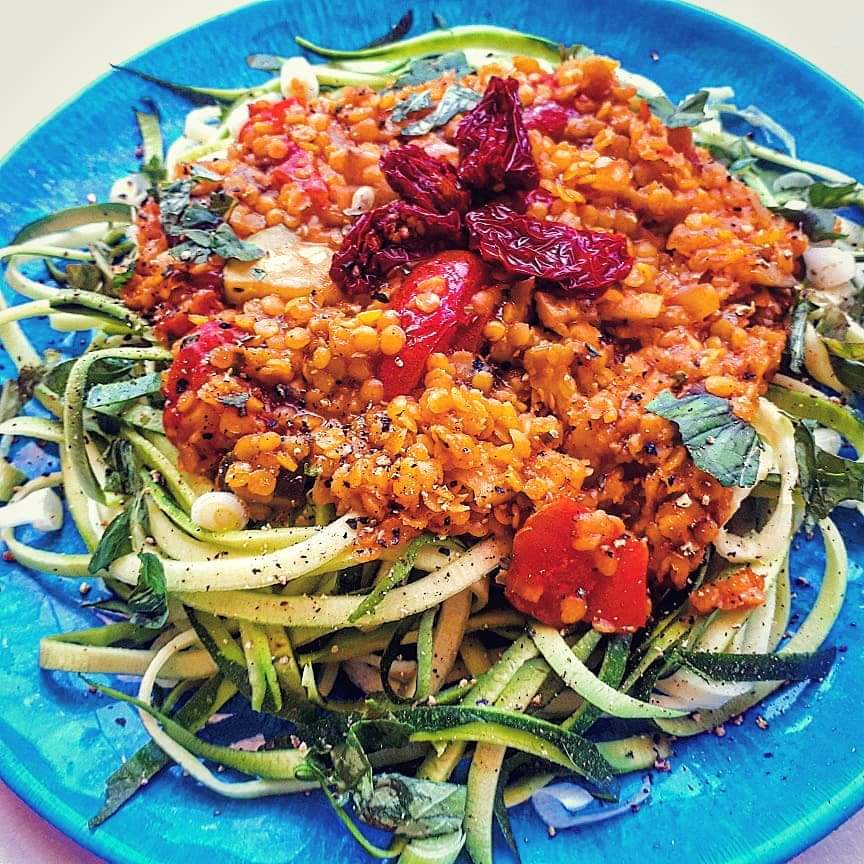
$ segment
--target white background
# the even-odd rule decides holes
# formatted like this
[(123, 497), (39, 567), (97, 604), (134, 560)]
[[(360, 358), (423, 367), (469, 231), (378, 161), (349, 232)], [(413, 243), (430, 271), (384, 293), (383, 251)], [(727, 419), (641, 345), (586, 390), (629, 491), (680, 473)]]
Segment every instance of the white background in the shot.
[[(117, 62), (182, 29), (241, 4), (230, 0), (0, 0), (0, 33), (4, 34), (0, 51), (0, 155), (11, 147), (35, 124), (91, 80), (103, 73), (111, 62)], [(696, 3), (759, 30), (815, 63), (859, 95), (864, 95), (864, 63), (859, 42), (864, 28), (864, 3), (860, 0), (824, 0), (820, 4), (798, 0), (704, 0)], [(89, 864), (96, 861), (35, 816), (0, 784), (0, 864)], [(864, 859), (864, 818), (860, 816), (797, 860), (796, 864), (860, 864)], [(394, 7), (394, 20), (411, 1), (401, 0)]]

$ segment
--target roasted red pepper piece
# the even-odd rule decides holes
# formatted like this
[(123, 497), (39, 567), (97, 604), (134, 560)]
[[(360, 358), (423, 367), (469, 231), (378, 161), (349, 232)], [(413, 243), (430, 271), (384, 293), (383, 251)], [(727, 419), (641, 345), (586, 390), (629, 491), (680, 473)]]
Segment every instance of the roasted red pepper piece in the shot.
[(526, 129), (536, 129), (557, 141), (564, 138), (567, 125), (570, 119), (577, 116), (576, 110), (571, 106), (566, 106), (554, 101), (543, 101), (523, 110), (523, 121)]
[(445, 248), (464, 246), (461, 216), (455, 209), (444, 215), (401, 201), (395, 201), (363, 215), (356, 221), (333, 257), (330, 272), (332, 280), (349, 294), (371, 293), (383, 284), (388, 273), (397, 266), (411, 264)]
[[(603, 631), (631, 632), (644, 626), (651, 610), (647, 590), (647, 571), (648, 553), (645, 544), (631, 537), (621, 536), (595, 551), (578, 551), (573, 545), (577, 519), (588, 511), (571, 498), (561, 497), (531, 514), (514, 538), (512, 563), (506, 575), (505, 594), (512, 605), (552, 627), (563, 627), (585, 619)], [(603, 572), (596, 566), (598, 554), (605, 556)]]
[(165, 384), (166, 414), (172, 413), (178, 399), (187, 391), (196, 391), (211, 378), (221, 374), (221, 370), (216, 370), (209, 362), (210, 353), (216, 348), (228, 344), (240, 344), (245, 335), (242, 331), (225, 322), (213, 320), (205, 323), (184, 337), (168, 373)]
[(467, 214), (465, 221), (469, 232), (469, 246), (478, 251), (485, 260), (499, 265), (511, 273), (556, 282), (566, 294), (596, 295), (609, 286), (625, 278), (630, 272), (633, 260), (628, 252), (627, 238), (620, 234), (587, 230), (578, 230), (561, 223), (539, 220), (519, 214), (504, 204), (491, 204)]
[(487, 194), (508, 189), (531, 189), (539, 183), (539, 174), (533, 159), (529, 140), (522, 118), (522, 108), (518, 95), (519, 82), (511, 78), (503, 79), (498, 76), (491, 78), (481, 101), (460, 122), (454, 139), (460, 153), (459, 177), (467, 184)]
[(443, 214), (455, 209), (463, 214), (470, 205), (470, 194), (460, 180), (456, 170), (451, 164), (430, 156), (417, 146), (407, 145), (386, 152), (380, 161), (380, 166), (391, 188), (404, 200), (411, 204)]
[[(430, 354), (458, 349), (476, 350), (482, 337), (482, 328), (488, 318), (489, 311), (479, 302), (475, 305), (471, 300), (488, 282), (488, 268), (478, 256), (466, 251), (448, 251), (435, 256), (417, 265), (390, 301), (400, 312), (400, 323), (407, 336), (404, 347), (396, 356), (384, 356), (379, 365), (378, 376), (383, 381), (386, 399), (411, 392), (423, 377)], [(426, 311), (422, 308), (430, 295), (438, 296), (437, 306)], [(415, 302), (420, 294), (420, 304)]]

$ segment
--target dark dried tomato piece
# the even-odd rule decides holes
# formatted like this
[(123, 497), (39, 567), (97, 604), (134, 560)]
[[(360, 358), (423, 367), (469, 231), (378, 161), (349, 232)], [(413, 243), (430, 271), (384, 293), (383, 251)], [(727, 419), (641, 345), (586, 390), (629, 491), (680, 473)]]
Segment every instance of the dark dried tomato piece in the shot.
[(531, 189), (539, 183), (539, 174), (533, 159), (530, 144), (522, 116), (522, 108), (518, 96), (518, 82), (511, 78), (492, 77), (482, 99), (472, 111), (463, 118), (456, 133), (455, 141), (460, 153), (459, 177), (468, 185), (489, 192), (510, 188)]
[(388, 273), (397, 266), (413, 263), (446, 248), (465, 248), (461, 215), (454, 210), (443, 215), (399, 200), (366, 213), (355, 222), (332, 261), (330, 275), (334, 282), (349, 294), (371, 293), (383, 283)]
[(570, 119), (578, 115), (573, 106), (566, 106), (554, 101), (543, 101), (523, 110), (522, 118), (526, 129), (536, 129), (557, 141), (564, 138), (567, 125)]
[(443, 214), (455, 209), (464, 213), (470, 205), (470, 194), (459, 178), (456, 169), (448, 163), (430, 156), (417, 146), (408, 145), (388, 151), (380, 160), (380, 166), (390, 186), (401, 198), (409, 203)]
[(503, 204), (491, 204), (467, 214), (465, 221), (468, 228), (470, 248), (477, 250), (485, 260), (498, 264), (511, 273), (556, 282), (565, 293), (595, 295), (629, 274), (634, 259), (628, 253), (626, 236), (614, 233), (574, 229), (561, 223), (542, 221), (521, 215)]

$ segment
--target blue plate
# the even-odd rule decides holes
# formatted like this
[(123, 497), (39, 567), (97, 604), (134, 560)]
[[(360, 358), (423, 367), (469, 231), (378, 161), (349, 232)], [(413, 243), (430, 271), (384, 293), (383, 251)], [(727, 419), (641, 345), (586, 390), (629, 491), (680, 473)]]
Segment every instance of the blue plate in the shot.
[[(37, 664), (38, 640), (46, 634), (93, 625), (93, 616), (81, 608), (77, 587), (3, 563), (0, 584), (0, 774), (21, 797), (75, 840), (107, 859), (138, 864), (219, 860), (222, 864), (365, 860), (318, 794), (238, 803), (217, 798), (171, 768), (104, 826), (91, 833), (85, 823), (99, 808), (104, 778), (145, 740), (139, 724), (128, 708), (94, 697), (74, 675), (40, 673)], [(864, 803), (864, 720), (858, 692), (864, 671), (864, 628), (855, 628), (862, 602), (861, 564), (864, 560), (864, 535), (857, 517), (838, 517), (853, 560), (849, 597), (830, 642), (848, 648), (825, 683), (789, 689), (760, 709), (770, 728), (757, 729), (752, 711), (741, 726), (728, 725), (725, 734), (678, 743), (671, 773), (655, 773), (654, 798), (636, 814), (551, 839), (527, 806), (516, 810), (513, 827), (525, 862), (684, 861), (704, 864), (784, 861), (833, 829)], [(797, 135), (802, 155), (864, 177), (864, 104), (813, 66), (751, 31), (689, 6), (660, 0), (619, 0), (613, 5), (581, 0), (507, 1), (411, 0), (420, 29), (427, 29), (433, 9), (451, 23), (495, 22), (543, 34), (563, 42), (582, 42), (620, 59), (627, 68), (656, 78), (676, 99), (702, 85), (733, 84), (741, 104), (760, 104)], [(84, 202), (89, 192), (105, 198), (112, 179), (135, 168), (137, 137), (130, 107), (147, 95), (158, 100), (170, 136), (179, 132), (187, 104), (132, 77), (113, 73), (96, 82), (40, 126), (0, 164), (0, 241), (7, 241), (21, 225), (46, 212)], [(135, 66), (176, 81), (224, 86), (261, 80), (243, 64), (247, 52), (291, 53), (293, 34), (348, 48), (373, 38), (401, 11), (380, 0), (345, 0), (339, 3), (267, 2), (235, 11), (168, 40), (136, 58)], [(800, 600), (811, 603), (821, 570), (820, 543), (801, 541), (792, 561)], [(79, 544), (68, 524), (53, 546), (70, 551)], [(33, 334), (43, 346), (53, 337), (45, 328)], [(501, 842), (496, 861), (513, 861)]]

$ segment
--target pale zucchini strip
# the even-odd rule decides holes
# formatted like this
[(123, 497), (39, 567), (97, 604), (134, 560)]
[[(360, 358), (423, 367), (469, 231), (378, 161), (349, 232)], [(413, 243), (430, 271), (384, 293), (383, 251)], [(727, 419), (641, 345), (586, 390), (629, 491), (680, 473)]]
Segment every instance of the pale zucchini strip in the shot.
[[(356, 531), (348, 523), (353, 517), (348, 514), (312, 535), (309, 539), (272, 553), (253, 556), (190, 562), (161, 559), (168, 592), (229, 592), (235, 597), (234, 592), (266, 587), (286, 583), (312, 572), (321, 567), (352, 546), (356, 538)], [(131, 586), (137, 583), (139, 563), (136, 555), (127, 555), (114, 562), (110, 568), (111, 576)], [(346, 600), (352, 605), (356, 604), (355, 598), (331, 598)], [(261, 623), (286, 623), (279, 619)], [(279, 601), (272, 595), (265, 595), (271, 600)], [(190, 599), (190, 605), (200, 609)], [(241, 614), (230, 617), (248, 617)], [(204, 611), (215, 611), (207, 607)]]
[[(480, 742), (475, 749), (468, 775), (466, 805), (464, 823), (467, 850), (475, 864), (492, 864), (493, 814), (501, 769), (507, 748), (503, 746)], [(512, 711), (524, 711), (546, 679), (550, 671), (547, 663), (536, 658), (529, 661), (516, 673), (495, 703), (496, 708)]]
[[(362, 601), (363, 597), (318, 595), (287, 597), (252, 591), (212, 591), (206, 592), (181, 592), (179, 596), (182, 602), (200, 611), (267, 624), (279, 624), (291, 627), (316, 627), (326, 631), (350, 627), (349, 617)], [(459, 593), (498, 566), (509, 550), (507, 543), (495, 538), (483, 541), (445, 567), (401, 588), (389, 592), (378, 606), (362, 620), (364, 628), (402, 619), (430, 608)], [(239, 568), (238, 558), (225, 562), (207, 562), (196, 565), (196, 570), (220, 564), (230, 569)], [(165, 562), (167, 579), (168, 569), (174, 562)], [(298, 547), (289, 547), (289, 553)]]
[[(39, 664), (42, 669), (90, 674), (118, 674), (136, 676), (143, 676), (157, 655), (155, 650), (83, 645), (66, 643), (58, 639), (47, 638), (40, 641)], [(184, 680), (210, 677), (218, 671), (209, 653), (199, 647), (172, 654), (161, 669), (160, 679)]]
[(605, 713), (620, 718), (671, 718), (683, 716), (686, 712), (642, 702), (605, 684), (579, 659), (558, 631), (551, 627), (533, 622), (529, 625), (529, 632), (538, 650), (567, 686)]

